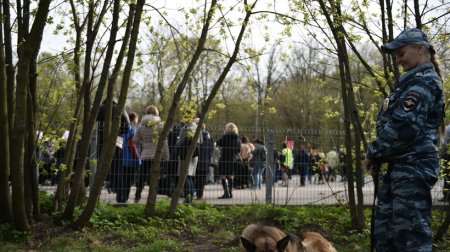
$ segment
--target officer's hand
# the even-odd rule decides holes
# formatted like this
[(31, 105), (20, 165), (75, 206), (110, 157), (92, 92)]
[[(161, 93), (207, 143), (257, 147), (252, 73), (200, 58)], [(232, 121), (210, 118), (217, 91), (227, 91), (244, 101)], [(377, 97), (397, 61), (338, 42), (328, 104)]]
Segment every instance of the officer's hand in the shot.
[(381, 164), (377, 161), (375, 161), (366, 157), (365, 160), (365, 164), (367, 169), (371, 171), (372, 175), (377, 174), (379, 172)]
[(366, 157), (365, 158), (365, 163), (366, 169), (370, 170), (368, 171), (373, 171), (375, 167), (374, 168), (375, 164), (373, 160)]

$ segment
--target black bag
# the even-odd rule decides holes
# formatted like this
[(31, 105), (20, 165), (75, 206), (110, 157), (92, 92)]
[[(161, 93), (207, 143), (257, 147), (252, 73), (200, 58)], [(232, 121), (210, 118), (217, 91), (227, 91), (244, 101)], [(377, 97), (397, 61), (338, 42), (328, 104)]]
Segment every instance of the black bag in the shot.
[(241, 173), (241, 170), (245, 169), (246, 165), (245, 161), (238, 155), (237, 155), (234, 160), (233, 163), (233, 170), (235, 175)]

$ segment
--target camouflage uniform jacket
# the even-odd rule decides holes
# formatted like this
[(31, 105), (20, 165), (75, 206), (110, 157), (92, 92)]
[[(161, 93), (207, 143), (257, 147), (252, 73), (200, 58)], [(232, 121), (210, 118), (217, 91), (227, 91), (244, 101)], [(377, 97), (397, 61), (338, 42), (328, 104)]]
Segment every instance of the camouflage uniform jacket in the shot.
[(439, 138), (438, 133), (438, 129), (444, 117), (444, 98), (442, 84), (441, 80), (438, 76), (431, 62), (427, 62), (403, 74), (400, 78), (393, 92), (385, 100), (382, 108), (377, 118), (377, 135), (376, 140), (371, 143), (366, 156), (371, 159), (386, 162), (400, 162), (403, 160), (409, 160), (427, 156), (438, 156), (438, 150), (436, 146)]

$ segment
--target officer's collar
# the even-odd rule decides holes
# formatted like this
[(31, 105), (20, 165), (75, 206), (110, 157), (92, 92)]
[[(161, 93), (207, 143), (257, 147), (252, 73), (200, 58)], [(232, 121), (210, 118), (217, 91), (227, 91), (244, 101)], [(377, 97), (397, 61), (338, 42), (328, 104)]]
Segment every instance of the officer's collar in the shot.
[(434, 67), (432, 63), (431, 62), (427, 62), (423, 64), (419, 66), (418, 66), (411, 70), (406, 72), (400, 76), (399, 81), (397, 84), (399, 88), (401, 86), (412, 78), (419, 76), (422, 76), (425, 71), (429, 69)]

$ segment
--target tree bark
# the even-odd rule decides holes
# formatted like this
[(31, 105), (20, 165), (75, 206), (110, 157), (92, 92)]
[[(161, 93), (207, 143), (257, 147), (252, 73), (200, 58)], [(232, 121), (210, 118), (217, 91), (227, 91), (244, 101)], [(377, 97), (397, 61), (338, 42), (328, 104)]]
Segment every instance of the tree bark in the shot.
[[(339, 61), (339, 72), (340, 76), (345, 119), (344, 118), (346, 138), (346, 163), (348, 167), (347, 172), (348, 185), (349, 205), (352, 222), (352, 227), (357, 230), (361, 230), (365, 223), (360, 220), (363, 218), (358, 211), (355, 199), (355, 190), (353, 180), (352, 149), (350, 126), (352, 121), (356, 128), (355, 117), (352, 116), (351, 111), (355, 109), (354, 97), (352, 88), (350, 67), (345, 43), (344, 34), (341, 32), (345, 29), (342, 25), (342, 16), (340, 12), (340, 7), (334, 5), (330, 0), (331, 7), (326, 6), (323, 0), (318, 0), (322, 11), (333, 34), (333, 37), (336, 44)], [(356, 161), (358, 161), (360, 157), (355, 157)], [(333, 16), (335, 20), (331, 20)], [(360, 131), (357, 127), (356, 130)]]
[(243, 21), (240, 32), (235, 43), (235, 47), (233, 53), (227, 63), (221, 74), (218, 79), (215, 83), (210, 93), (201, 110), (200, 117), (197, 128), (193, 138), (192, 145), (188, 148), (187, 159), (183, 164), (182, 171), (180, 175), (180, 179), (177, 186), (176, 190), (172, 196), (172, 200), (169, 209), (169, 216), (174, 217), (183, 185), (188, 173), (189, 160), (191, 159), (193, 153), (194, 153), (196, 144), (202, 130), (201, 126), (206, 119), (206, 115), (212, 102), (230, 70), (232, 66), (236, 61), (238, 53), (239, 53), (240, 45), (244, 36), (249, 20), (252, 14), (252, 11), (255, 6), (257, 2), (256, 0), (251, 6), (247, 6), (247, 1), (244, 2), (246, 13), (246, 15)]
[[(209, 26), (216, 8), (217, 6), (217, 0), (213, 0), (207, 15), (197, 47), (179, 85), (178, 86), (173, 98), (171, 106), (169, 110), (167, 119), (158, 141), (155, 157), (151, 167), (151, 171), (149, 193), (145, 210), (146, 216), (153, 216), (155, 213), (157, 192), (158, 180), (160, 172), (159, 168), (161, 164), (164, 143), (167, 137), (171, 127), (175, 119), (175, 114), (182, 94), (188, 82), (192, 72), (198, 60), (206, 42)], [(177, 186), (173, 196), (178, 195), (178, 199), (181, 194)]]
[[(64, 164), (66, 165), (66, 169), (60, 173), (60, 179), (58, 180), (58, 184), (53, 204), (53, 211), (59, 211), (63, 201), (68, 198), (70, 185), (70, 177), (73, 170), (73, 166), (77, 149), (77, 142), (78, 144), (77, 136), (79, 131), (78, 126), (82, 121), (80, 117), (82, 111), (83, 95), (78, 95), (77, 97), (75, 109), (73, 115), (74, 120), (71, 121), (69, 128), (69, 136), (66, 143), (66, 150), (64, 156)], [(70, 2), (75, 32), (75, 44), (73, 52), (73, 66), (71, 70), (75, 84), (76, 89), (78, 94), (84, 93), (87, 86), (87, 82), (82, 82), (81, 77), (81, 59), (80, 61), (82, 39), (81, 37), (86, 25), (87, 18), (80, 22), (80, 19), (77, 15), (77, 9), (73, 0), (70, 1)]]
[(30, 63), (29, 74), (29, 91), (30, 93), (27, 98), (28, 105), (27, 114), (27, 136), (25, 141), (27, 142), (25, 152), (25, 168), (24, 172), (25, 190), (25, 203), (28, 215), (28, 220), (31, 222), (35, 218), (39, 218), (41, 214), (38, 183), (38, 176), (36, 170), (38, 166), (36, 158), (37, 139), (36, 136), (36, 119), (35, 121), (37, 104), (36, 95), (36, 79), (37, 75), (36, 70), (36, 61), (37, 55), (33, 55), (33, 59)]
[[(72, 228), (79, 229), (83, 227), (87, 224), (95, 209), (99, 195), (100, 195), (103, 183), (109, 169), (109, 164), (112, 159), (114, 153), (116, 136), (118, 135), (121, 119), (121, 113), (125, 106), (131, 74), (133, 68), (141, 18), (144, 4), (145, 4), (145, 0), (137, 0), (136, 9), (130, 41), (126, 65), (123, 73), (122, 84), (118, 105), (117, 113), (114, 115), (112, 124), (113, 126), (107, 139), (107, 144), (101, 149), (105, 149), (101, 155), (105, 157), (105, 160), (109, 160), (109, 162), (104, 162), (98, 171), (93, 187), (91, 189), (89, 198), (86, 207), (77, 221), (73, 223)], [(109, 61), (112, 58), (115, 40), (115, 35), (117, 32), (117, 25), (119, 14), (120, 0), (115, 0), (115, 8), (113, 21), (116, 31), (111, 33), (110, 48), (109, 46), (107, 55), (110, 55)], [(109, 67), (105, 67), (105, 72), (107, 75)]]
[[(0, 139), (3, 139), (0, 143), (0, 152), (2, 156), (0, 159), (0, 223), (6, 222), (11, 223), (12, 221), (12, 210), (10, 188), (9, 184), (10, 168), (10, 159), (9, 130), (7, 86), (7, 79), (5, 59), (5, 53), (2, 46), (0, 48)], [(0, 22), (0, 41), (3, 41), (3, 22)], [(0, 8), (0, 16), (2, 16), (2, 8)]]
[[(12, 29), (10, 19), (10, 4), (9, 0), (3, 0), (3, 22), (4, 40), (6, 72), (7, 91), (7, 107), (9, 112), (8, 115), (8, 121), (9, 135), (12, 136), (13, 132), (14, 115), (13, 111), (15, 110), (15, 96), (14, 92), (15, 82), (15, 70), (13, 62), (13, 58), (12, 39), (11, 31)], [(12, 137), (8, 139), (12, 142)], [(10, 141), (10, 147), (12, 144)]]
[(12, 168), (11, 172), (12, 188), (12, 204), (14, 215), (14, 223), (16, 228), (20, 230), (29, 230), (29, 225), (25, 208), (25, 199), (24, 184), (25, 150), (27, 119), (27, 110), (29, 109), (27, 105), (27, 100), (29, 81), (29, 74), (30, 64), (40, 47), (42, 36), (49, 10), (50, 0), (43, 0), (39, 2), (38, 8), (32, 28), (28, 36), (23, 35), (29, 33), (22, 30), (19, 24), (19, 33), (24, 32), (17, 37), (24, 39), (18, 48), (18, 69), (16, 91), (16, 97), (20, 97), (15, 108), (14, 130), (12, 139), (14, 143), (12, 150), (13, 157), (11, 161)]
[[(93, 130), (102, 97), (103, 92), (105, 85), (100, 83), (98, 87), (94, 103), (91, 110), (90, 106), (90, 102), (85, 100), (88, 96), (91, 84), (91, 60), (92, 62), (91, 54), (93, 50), (93, 47), (102, 19), (107, 11), (107, 6), (109, 5), (109, 1), (104, 1), (102, 9), (97, 15), (94, 15), (95, 8), (94, 3), (90, 0), (87, 21), (87, 36), (85, 57), (82, 88), (84, 92), (79, 94), (84, 97), (84, 109), (83, 124), (80, 143), (77, 149), (78, 160), (74, 172), (69, 198), (65, 209), (61, 217), (64, 220), (71, 220), (76, 206), (81, 202), (80, 196), (85, 196), (79, 193), (83, 191), (84, 185), (84, 179), (86, 158), (89, 150), (89, 146)], [(94, 16), (98, 19), (94, 20)]]

